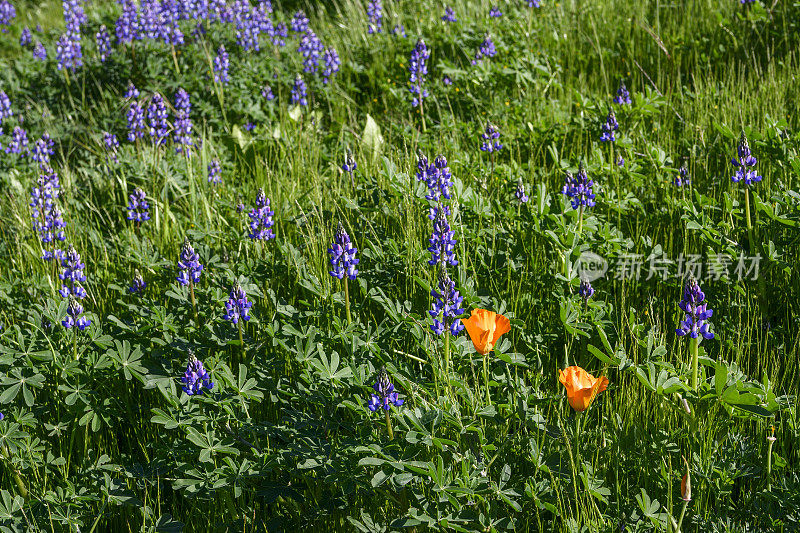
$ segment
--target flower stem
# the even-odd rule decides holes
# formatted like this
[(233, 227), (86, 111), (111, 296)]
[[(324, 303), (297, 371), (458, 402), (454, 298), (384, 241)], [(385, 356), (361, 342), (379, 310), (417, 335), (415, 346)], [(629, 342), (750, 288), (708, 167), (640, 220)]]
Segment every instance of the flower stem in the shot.
[(350, 303), (348, 285), (348, 279), (346, 276), (343, 278), (344, 284), (344, 290), (345, 300), (346, 314), (348, 325), (352, 324), (351, 314), (350, 307)]
[(490, 391), (489, 384), (489, 379), (488, 358), (488, 354), (486, 354), (483, 359), (484, 375), (487, 398), (488, 405), (492, 404)]
[(753, 228), (752, 224), (750, 207), (749, 194), (749, 189), (746, 185), (744, 189), (745, 193), (745, 212), (749, 243), (749, 249), (752, 254), (755, 249), (755, 242), (753, 236)]
[(771, 491), (771, 481), (772, 459), (772, 451), (774, 440), (769, 440), (768, 446), (767, 467), (767, 491)]
[(243, 342), (243, 329), (242, 322), (240, 319), (238, 322), (238, 335), (240, 343), (242, 354), (243, 361), (246, 357), (246, 350), (245, 346)]
[(688, 506), (689, 500), (684, 500), (680, 517), (677, 523), (677, 525), (675, 529), (675, 533), (680, 533), (682, 524), (685, 514), (686, 510)]
[(390, 415), (390, 410), (386, 410), (384, 411), (385, 415), (385, 419), (388, 437), (389, 437), (389, 440), (393, 440), (394, 437)]
[(698, 350), (699, 342), (699, 338), (692, 338), (690, 342), (690, 351), (692, 363), (692, 389), (696, 391), (698, 390), (699, 366)]
[(193, 311), (195, 324), (196, 327), (199, 326), (196, 306), (196, 302), (194, 288), (194, 283), (190, 280), (189, 284), (190, 290), (190, 294)]
[(450, 348), (450, 333), (446, 327), (444, 335), (445, 336), (444, 343), (444, 356), (445, 376), (449, 375)]

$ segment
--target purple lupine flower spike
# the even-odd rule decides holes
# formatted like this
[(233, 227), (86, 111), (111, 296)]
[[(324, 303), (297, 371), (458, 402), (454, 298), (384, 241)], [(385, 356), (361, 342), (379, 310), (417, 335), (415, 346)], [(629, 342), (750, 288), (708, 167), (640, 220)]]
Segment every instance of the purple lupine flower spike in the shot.
[(134, 294), (141, 294), (145, 289), (147, 285), (139, 271), (135, 270), (134, 276), (132, 280), (131, 284), (128, 289), (129, 293)]
[(416, 107), (422, 104), (425, 98), (429, 97), (429, 92), (424, 86), (426, 77), (428, 73), (427, 62), (430, 56), (430, 51), (427, 47), (423, 39), (419, 39), (416, 44), (410, 55), (409, 62), (409, 90), (413, 96), (412, 107)]
[(492, 40), (490, 35), (487, 33), (484, 40), (481, 44), (476, 52), (474, 59), (472, 60), (472, 64), (475, 65), (484, 58), (490, 58), (494, 57), (497, 53), (496, 48)]
[(520, 178), (517, 183), (517, 187), (515, 192), (515, 196), (520, 204), (529, 202), (529, 198), (526, 194), (524, 184), (522, 179)]
[(49, 164), (50, 158), (54, 153), (54, 143), (49, 134), (45, 132), (40, 139), (35, 142), (33, 150), (31, 154), (31, 159), (41, 165)]
[(200, 263), (198, 254), (195, 252), (187, 237), (183, 244), (179, 259), (178, 266), (180, 271), (176, 279), (180, 284), (186, 286), (191, 283), (198, 284), (204, 266)]
[(86, 281), (86, 277), (84, 273), (85, 265), (81, 260), (80, 255), (71, 244), (66, 253), (61, 260), (62, 272), (58, 277), (65, 283), (59, 291), (62, 297), (66, 298), (71, 296), (78, 299), (86, 298), (87, 294), (84, 288), (79, 284)]
[(688, 184), (690, 181), (689, 177), (689, 173), (686, 167), (680, 167), (678, 175), (674, 179), (674, 186), (681, 187)]
[(143, 222), (150, 220), (149, 211), (149, 204), (147, 200), (145, 192), (141, 188), (137, 188), (129, 195), (129, 199), (127, 220), (135, 222), (138, 227)]
[(632, 102), (629, 92), (624, 82), (621, 79), (616, 93), (616, 97), (614, 98), (614, 102), (621, 105), (630, 105)]
[(11, 135), (11, 140), (5, 149), (5, 152), (11, 154), (18, 154), (23, 157), (28, 154), (28, 145), (29, 143), (26, 131), (19, 126), (16, 126)]
[(303, 33), (308, 30), (310, 21), (302, 10), (296, 12), (292, 19), (290, 23), (290, 27), (292, 31), (299, 33)]
[(249, 321), (250, 317), (248, 314), (249, 310), (252, 306), (252, 303), (248, 301), (246, 293), (242, 287), (237, 283), (230, 291), (229, 298), (225, 304), (226, 310), (225, 314), (223, 318), (230, 321), (234, 324), (238, 324), (239, 320)]
[(383, 12), (381, 0), (369, 0), (367, 5), (368, 27), (368, 34), (378, 33), (382, 33), (382, 24)]
[(271, 101), (275, 99), (272, 89), (269, 85), (264, 85), (261, 90), (261, 96), (267, 100), (267, 101)]
[(428, 251), (432, 254), (428, 264), (433, 266), (443, 262), (455, 267), (458, 263), (455, 257), (455, 246), (457, 242), (454, 237), (455, 232), (451, 227), (448, 218), (450, 214), (450, 206), (440, 204), (437, 207), (431, 208), (431, 214), (428, 218), (433, 217), (433, 231), (429, 243)]
[(10, 99), (5, 91), (0, 90), (0, 124), (2, 124), (4, 120), (13, 117), (14, 114), (11, 105)]
[(127, 112), (128, 132), (127, 139), (128, 137), (129, 142), (134, 142), (140, 139), (144, 138), (146, 129), (145, 126), (144, 109), (141, 103), (136, 100), (131, 101), (131, 102)]
[(378, 378), (373, 388), (377, 394), (372, 394), (367, 407), (374, 412), (380, 407), (387, 411), (393, 407), (401, 407), (405, 400), (399, 399), (398, 394), (395, 390), (394, 386), (390, 381), (385, 368), (382, 368)]
[(355, 280), (358, 274), (356, 266), (360, 261), (356, 256), (358, 250), (352, 244), (349, 236), (342, 223), (339, 221), (331, 247), (328, 251), (332, 268), (329, 272), (331, 276), (341, 280), (346, 276), (351, 280)]
[(437, 335), (442, 335), (449, 330), (451, 335), (456, 336), (465, 328), (459, 317), (464, 314), (465, 310), (462, 306), (463, 298), (455, 286), (455, 282), (448, 276), (446, 268), (442, 267), (439, 273), (437, 287), (431, 290), (431, 295), (434, 300), (432, 305), (432, 309), (428, 311), (434, 322), (430, 327), (433, 332)]
[(488, 153), (492, 153), (498, 151), (504, 147), (499, 141), (500, 135), (499, 129), (488, 121), (485, 127), (484, 133), (480, 134), (483, 141), (481, 145), (480, 150)]
[(229, 56), (223, 44), (219, 46), (218, 52), (213, 61), (214, 79), (215, 83), (227, 84), (229, 81)]
[(616, 140), (615, 136), (615, 132), (619, 129), (619, 125), (616, 119), (613, 109), (610, 109), (606, 118), (606, 122), (601, 126), (601, 133), (600, 140), (604, 142), (613, 142)]
[(304, 106), (308, 106), (307, 95), (307, 87), (304, 80), (300, 74), (297, 74), (294, 84), (291, 91), (291, 103), (295, 105)]
[(158, 144), (163, 144), (169, 134), (169, 129), (167, 119), (167, 110), (163, 98), (159, 93), (155, 93), (148, 104), (147, 109), (147, 119), (150, 137)]
[(266, 196), (264, 190), (260, 188), (256, 196), (255, 206), (248, 215), (250, 219), (249, 225), (250, 229), (249, 238), (253, 240), (267, 240), (274, 239), (275, 235), (272, 229), (274, 223), (273, 219), (274, 211), (270, 209), (270, 200)]
[(346, 153), (345, 161), (342, 166), (342, 170), (352, 174), (357, 168), (357, 163), (354, 159), (350, 150), (348, 149)]
[(751, 153), (748, 141), (744, 132), (741, 132), (740, 141), (737, 148), (738, 158), (732, 158), (732, 164), (738, 169), (731, 180), (735, 183), (742, 181), (747, 185), (751, 185), (762, 180), (762, 176), (758, 175), (754, 168), (757, 164), (757, 160)]
[(701, 336), (706, 339), (713, 339), (715, 335), (708, 330), (708, 320), (713, 314), (713, 310), (707, 308), (707, 303), (703, 303), (705, 299), (705, 295), (702, 291), (696, 279), (692, 278), (688, 282), (684, 290), (682, 299), (678, 306), (685, 314), (685, 319), (680, 323), (680, 327), (676, 329), (676, 334), (680, 336), (688, 336), (695, 339)]
[(189, 155), (191, 148), (194, 144), (192, 137), (192, 132), (193, 126), (190, 117), (191, 106), (189, 94), (184, 89), (180, 88), (176, 93), (175, 98), (175, 111), (176, 115), (173, 138), (176, 152)]
[(221, 184), (221, 165), (219, 159), (213, 159), (209, 164), (207, 168), (208, 172), (208, 182), (215, 186)]
[(47, 56), (47, 52), (44, 46), (40, 41), (36, 41), (32, 54), (35, 59), (42, 61), (46, 60)]
[(458, 21), (456, 17), (455, 12), (451, 6), (446, 6), (444, 15), (441, 18), (441, 20), (447, 23), (453, 23)]
[(101, 62), (105, 62), (111, 54), (112, 50), (109, 33), (108, 32), (105, 25), (102, 25), (96, 35), (96, 40), (98, 56)]
[(579, 165), (578, 173), (574, 176), (569, 172), (566, 173), (565, 184), (562, 189), (562, 193), (570, 198), (573, 209), (578, 209), (580, 206), (591, 207), (595, 206), (595, 195), (593, 192), (593, 180), (590, 180), (582, 162)]
[(578, 293), (586, 302), (594, 295), (595, 291), (591, 284), (589, 280), (581, 280), (578, 291)]
[(214, 383), (210, 381), (210, 377), (208, 373), (205, 369), (202, 362), (193, 355), (190, 355), (187, 366), (181, 381), (183, 385), (182, 389), (188, 396), (199, 395), (214, 388)]
[(341, 63), (341, 61), (337, 51), (332, 48), (326, 48), (323, 54), (323, 60), (324, 64), (321, 72), (323, 84), (328, 84), (331, 77), (335, 75), (339, 70)]
[(67, 309), (67, 314), (61, 324), (67, 329), (74, 327), (78, 327), (78, 329), (82, 331), (91, 324), (91, 320), (83, 316), (84, 310), (83, 306), (74, 297), (70, 296), (69, 299), (69, 303)]
[(490, 10), (489, 16), (493, 18), (498, 18), (502, 16), (502, 12), (500, 10), (498, 5), (494, 5)]

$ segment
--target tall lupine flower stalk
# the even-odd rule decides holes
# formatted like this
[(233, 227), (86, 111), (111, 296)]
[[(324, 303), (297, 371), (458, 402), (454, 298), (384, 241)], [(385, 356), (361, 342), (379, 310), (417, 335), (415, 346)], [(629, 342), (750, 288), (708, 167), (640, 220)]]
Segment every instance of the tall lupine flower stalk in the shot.
[(430, 56), (430, 51), (427, 47), (423, 39), (419, 39), (416, 44), (410, 55), (409, 62), (409, 90), (413, 96), (412, 107), (419, 107), (424, 132), (426, 128), (423, 106), (424, 99), (428, 97), (429, 93), (425, 86), (426, 77), (428, 73), (427, 61)]
[(430, 326), (433, 333), (440, 336), (444, 335), (444, 370), (448, 375), (450, 364), (450, 336), (456, 336), (465, 328), (459, 317), (464, 314), (465, 310), (462, 306), (463, 298), (456, 288), (455, 283), (448, 275), (446, 266), (441, 262), (439, 269), (437, 286), (429, 292), (433, 299), (432, 308), (428, 311), (434, 323)]
[(10, 99), (5, 91), (0, 90), (0, 126), (7, 119), (13, 117), (14, 114), (11, 105)]
[(441, 18), (442, 21), (446, 23), (453, 23), (458, 21), (456, 17), (455, 12), (452, 7), (448, 6), (445, 9), (444, 15)]
[(678, 306), (685, 313), (685, 317), (676, 330), (677, 336), (690, 336), (690, 351), (692, 363), (692, 388), (698, 391), (698, 377), (699, 373), (698, 356), (698, 349), (701, 339), (713, 339), (715, 335), (708, 330), (708, 320), (713, 314), (713, 310), (708, 309), (705, 297), (696, 279), (691, 278), (685, 286), (682, 299)]
[(42, 61), (46, 60), (47, 56), (47, 52), (44, 46), (40, 41), (36, 41), (32, 53), (33, 57), (38, 60)]
[(614, 102), (621, 105), (630, 105), (632, 102), (629, 92), (624, 82), (625, 81), (620, 80), (619, 86), (617, 90)]
[(339, 221), (331, 246), (328, 251), (330, 257), (329, 261), (332, 268), (329, 272), (331, 276), (343, 281), (343, 287), (345, 298), (346, 315), (348, 324), (352, 323), (349, 294), (348, 280), (356, 280), (358, 273), (356, 266), (360, 261), (356, 256), (358, 250), (352, 244), (349, 236), (342, 223)]
[(197, 254), (188, 239), (187, 237), (183, 244), (178, 263), (179, 273), (176, 279), (181, 285), (189, 286), (190, 290), (190, 296), (196, 325), (198, 323), (196, 303), (194, 287), (199, 281), (204, 267), (200, 262)]
[(208, 182), (213, 186), (218, 186), (221, 182), (221, 164), (219, 160), (215, 158), (208, 165), (207, 170), (208, 178)]
[(355, 187), (353, 174), (357, 168), (357, 163), (353, 157), (352, 152), (348, 149), (346, 152), (345, 160), (341, 167), (343, 171), (349, 175), (352, 190), (355, 191)]
[(71, 244), (61, 260), (62, 272), (59, 277), (64, 283), (59, 291), (60, 295), (64, 298), (73, 297), (79, 299), (85, 298), (87, 294), (85, 290), (80, 284), (86, 281), (86, 277), (84, 273), (85, 265), (81, 260), (80, 255)]
[(30, 204), (33, 227), (37, 233), (43, 245), (42, 259), (48, 261), (54, 259), (60, 260), (63, 254), (56, 246), (56, 241), (65, 241), (66, 237), (63, 230), (66, 226), (61, 213), (56, 204), (60, 191), (60, 186), (58, 176), (55, 172), (47, 166), (43, 166), (41, 175), (37, 180), (37, 185), (31, 190), (31, 200)]
[(368, 27), (368, 34), (378, 33), (382, 33), (382, 22), (383, 12), (381, 0), (369, 0), (367, 5)]
[(135, 142), (144, 137), (146, 131), (144, 113), (144, 108), (138, 100), (132, 100), (129, 106), (127, 113), (128, 132), (127, 137), (129, 142)]
[(750, 250), (754, 251), (756, 245), (753, 236), (753, 228), (751, 216), (749, 194), (749, 186), (761, 181), (762, 177), (757, 172), (754, 167), (757, 165), (757, 159), (752, 155), (750, 147), (744, 131), (742, 131), (737, 149), (738, 157), (731, 160), (732, 164), (737, 169), (731, 180), (735, 183), (744, 182), (745, 198), (745, 211)]
[(154, 93), (151, 98), (147, 108), (147, 120), (150, 136), (156, 145), (164, 144), (169, 133), (169, 127), (167, 119), (167, 110), (162, 96), (158, 93)]
[(493, 176), (493, 174), (495, 163), (495, 153), (503, 148), (503, 145), (499, 142), (500, 134), (499, 129), (491, 123), (487, 121), (484, 131), (481, 135), (482, 143), (479, 149), (490, 154), (490, 163), (491, 167), (490, 172), (490, 176)]
[(272, 228), (274, 224), (273, 217), (275, 212), (270, 209), (270, 200), (266, 196), (263, 188), (259, 188), (256, 197), (255, 206), (248, 215), (250, 219), (249, 228), (250, 226), (250, 232), (248, 236), (251, 240), (266, 241), (276, 238)]
[(328, 84), (330, 80), (335, 74), (339, 72), (341, 61), (337, 51), (332, 48), (326, 48), (323, 54), (323, 67), (321, 71), (322, 79), (323, 84)]
[(291, 103), (295, 105), (304, 106), (308, 106), (307, 93), (307, 87), (303, 77), (297, 73), (294, 84), (291, 90)]
[(601, 133), (600, 140), (603, 142), (615, 142), (615, 132), (619, 129), (619, 125), (616, 119), (614, 111), (610, 108), (605, 122), (601, 127)]
[(249, 311), (253, 304), (248, 300), (247, 295), (243, 288), (238, 283), (230, 290), (229, 298), (225, 305), (226, 311), (223, 318), (231, 322), (237, 326), (240, 345), (242, 350), (242, 355), (246, 357), (246, 349), (243, 340), (243, 326), (242, 322), (246, 322), (250, 320)]
[(219, 84), (227, 85), (229, 82), (229, 57), (224, 45), (220, 45), (216, 56), (213, 61), (214, 81)]
[(134, 222), (134, 226), (138, 230), (143, 222), (150, 220), (149, 209), (149, 203), (147, 200), (145, 192), (139, 188), (135, 188), (129, 197), (127, 220)]
[(40, 139), (35, 142), (33, 151), (30, 155), (32, 160), (40, 164), (40, 167), (46, 165), (50, 162), (50, 158), (54, 153), (54, 142), (48, 133), (44, 133)]
[(77, 326), (79, 330), (83, 331), (88, 326), (91, 324), (91, 320), (83, 316), (84, 309), (78, 300), (71, 296), (70, 296), (67, 310), (67, 314), (65, 318), (62, 322), (62, 325), (67, 329)]
[(301, 37), (297, 51), (303, 56), (303, 71), (307, 73), (312, 73), (317, 71), (319, 67), (319, 60), (320, 56), (324, 50), (324, 46), (321, 41), (312, 30), (308, 29)]
[(291, 20), (290, 25), (290, 29), (295, 32), (299, 33), (303, 33), (308, 30), (310, 22), (308, 18), (302, 10), (296, 12)]
[(517, 187), (515, 192), (515, 196), (520, 205), (529, 201), (529, 197), (526, 193), (523, 180), (519, 178), (517, 183)]
[(176, 93), (175, 98), (175, 119), (173, 139), (177, 153), (183, 153), (188, 156), (193, 145), (192, 132), (193, 126), (190, 118), (191, 106), (189, 94), (181, 87)]
[(17, 154), (22, 157), (25, 157), (28, 153), (29, 143), (26, 131), (19, 126), (16, 126), (13, 131), (11, 136), (11, 140), (5, 149), (5, 152), (11, 154)]
[(116, 163), (118, 162), (117, 151), (119, 147), (119, 142), (117, 137), (115, 134), (107, 132), (103, 132), (103, 146), (105, 150), (107, 159)]
[(489, 16), (492, 18), (497, 18), (502, 17), (502, 13), (500, 10), (498, 5), (494, 5), (490, 10)]
[(147, 285), (139, 271), (135, 270), (134, 276), (132, 280), (131, 284), (128, 289), (129, 293), (134, 294), (141, 294), (145, 290)]
[(188, 396), (201, 395), (214, 388), (214, 384), (210, 379), (209, 373), (205, 370), (203, 363), (192, 354), (189, 359), (185, 372), (181, 379), (183, 385), (182, 389)]
[(475, 65), (484, 58), (491, 58), (495, 56), (497, 52), (494, 44), (491, 38), (490, 34), (487, 33), (484, 40), (481, 44), (476, 52), (474, 59), (472, 60), (472, 64)]
[(4, 33), (7, 31), (6, 26), (10, 25), (11, 21), (16, 17), (16, 10), (13, 4), (6, 0), (0, 0), (0, 32)]
[(689, 184), (690, 182), (688, 169), (685, 167), (680, 167), (678, 175), (674, 179), (674, 185), (677, 187), (682, 187)]
[(376, 382), (373, 387), (376, 394), (371, 395), (368, 405), (369, 409), (374, 412), (380, 408), (384, 409), (387, 432), (390, 440), (394, 439), (390, 415), (391, 407), (401, 407), (405, 400), (399, 399), (398, 394), (395, 390), (394, 386), (390, 381), (385, 368), (382, 368)]
[(105, 62), (111, 54), (112, 50), (109, 34), (105, 25), (102, 25), (96, 35), (96, 41), (98, 57), (101, 62)]
[(582, 162), (580, 162), (577, 174), (573, 176), (569, 171), (566, 174), (565, 184), (562, 189), (562, 193), (571, 199), (571, 205), (573, 209), (579, 210), (579, 220), (576, 234), (580, 236), (582, 228), (583, 217), (585, 208), (595, 206), (595, 195), (593, 192), (593, 180), (590, 180)]
[(433, 222), (433, 232), (429, 242), (428, 250), (431, 254), (431, 258), (427, 263), (433, 267), (441, 263), (445, 263), (455, 267), (458, 263), (455, 257), (455, 247), (457, 243), (454, 237), (456, 233), (451, 227), (448, 217), (450, 214), (450, 206), (440, 204), (436, 208), (432, 208)]

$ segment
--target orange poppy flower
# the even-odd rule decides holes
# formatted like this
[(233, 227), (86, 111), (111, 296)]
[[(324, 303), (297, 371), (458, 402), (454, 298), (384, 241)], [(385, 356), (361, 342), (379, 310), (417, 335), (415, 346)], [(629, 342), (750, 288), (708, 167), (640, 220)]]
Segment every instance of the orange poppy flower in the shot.
[(583, 368), (576, 366), (571, 366), (560, 371), (559, 382), (565, 386), (569, 403), (573, 409), (580, 412), (584, 411), (590, 406), (597, 394), (605, 390), (609, 384), (609, 380), (603, 376), (596, 378), (587, 372)]
[(691, 501), (691, 484), (689, 474), (687, 473), (682, 477), (681, 484), (681, 496), (684, 501)]
[(500, 336), (510, 331), (510, 322), (508, 318), (491, 311), (483, 309), (473, 309), (471, 315), (468, 319), (461, 319), (477, 351), (483, 355), (485, 355), (492, 351)]

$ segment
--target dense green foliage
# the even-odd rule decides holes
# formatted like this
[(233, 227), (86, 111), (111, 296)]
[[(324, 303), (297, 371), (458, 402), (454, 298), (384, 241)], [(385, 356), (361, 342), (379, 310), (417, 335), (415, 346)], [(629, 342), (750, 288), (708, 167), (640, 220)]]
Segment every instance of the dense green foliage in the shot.
[[(321, 42), (338, 50), (343, 66), (328, 85), (308, 73), (309, 107), (289, 105), (291, 85), (303, 66), (293, 31), (282, 49), (263, 39), (260, 53), (238, 47), (233, 25), (212, 24), (198, 37), (190, 20), (182, 23), (187, 43), (174, 49), (156, 40), (118, 46), (112, 34), (121, 6), (111, 2), (87, 2), (83, 42), (84, 66), (74, 71), (57, 70), (54, 45), (65, 28), (59, 3), (16, 2), (17, 17), (0, 37), (0, 90), (7, 92), (16, 115), (4, 122), (0, 145), (7, 147), (14, 125), (26, 127), (31, 145), (46, 131), (56, 142), (51, 165), (59, 175), (66, 236), (85, 262), (87, 329), (61, 327), (67, 311), (55, 263), (43, 261), (41, 243), (32, 228), (29, 201), (41, 171), (31, 159), (0, 151), (0, 455), (0, 528), (4, 531), (418, 531), (670, 531), (685, 508), (682, 531), (797, 531), (800, 526), (800, 425), (798, 419), (800, 256), (800, 83), (800, 4), (787, 1), (741, 4), (736, 0), (673, 2), (546, 0), (537, 10), (521, 0), (499, 4), (503, 17), (489, 18), (490, 3), (455, 1), (456, 23), (442, 23), (443, 5), (428, 0), (384, 1), (383, 33), (367, 34), (366, 3), (275, 4), (274, 20), (288, 23), (296, 9), (305, 9)], [(431, 230), (426, 185), (415, 178), (418, 151), (447, 157), (455, 184), (451, 207), (458, 265), (449, 269), (467, 309), (488, 308), (511, 318), (511, 330), (485, 358), (463, 332), (446, 346), (428, 327), (436, 270), (428, 265)], [(157, 91), (170, 103), (179, 87), (190, 93), (197, 150), (188, 158), (149, 140), (126, 142), (129, 81), (147, 98)], [(715, 337), (699, 344), (699, 388), (692, 388), (691, 340), (677, 336), (685, 272), (680, 259), (697, 258)], [(576, 414), (568, 403), (557, 370), (576, 364), (611, 381), (588, 410)], [(346, 285), (330, 276), (327, 250), (340, 220), (358, 249), (360, 275)], [(420, 36), (431, 51), (424, 112), (410, 104), (408, 56)], [(575, 173), (581, 160), (594, 184), (597, 206), (576, 211), (561, 191), (567, 171)], [(247, 214), (260, 187), (271, 199), (276, 240), (250, 241)], [(390, 411), (391, 439), (383, 412), (367, 409), (373, 383), (384, 366), (405, 404)], [(590, 251), (611, 265), (587, 304), (579, 295), (578, 258)], [(740, 132), (745, 132), (764, 180), (751, 186), (731, 181)], [(176, 282), (178, 256), (188, 236), (205, 267), (192, 293)], [(204, 363), (215, 385), (209, 393), (188, 397), (179, 382), (191, 353)], [(238, 281), (254, 306), (242, 331), (223, 318), (228, 292)], [(128, 196), (136, 186), (147, 192), (152, 219), (138, 227), (126, 220)], [(38, 61), (19, 42), (22, 27), (40, 24), (49, 59)], [(498, 126), (504, 148), (491, 156), (478, 149), (487, 119)], [(223, 42), (230, 55), (230, 84), (213, 82), (213, 56)], [(103, 63), (97, 59), (93, 37), (102, 23), (109, 27), (115, 52)], [(610, 105), (620, 125), (614, 144), (598, 140)], [(734, 273), (740, 257), (760, 256), (758, 273), (741, 278)], [(489, 31), (498, 53), (473, 65), (472, 58)], [(110, 159), (103, 144), (104, 130), (119, 136), (118, 163)], [(615, 267), (636, 258), (642, 276), (621, 280)], [(632, 93), (632, 106), (611, 104), (620, 79)], [(222, 185), (208, 184), (207, 167), (215, 157), (222, 161)], [(693, 497), (684, 507), (679, 484), (688, 463)], [(127, 291), (137, 269), (148, 285), (140, 296)], [(352, 178), (340, 168), (349, 149), (359, 165)], [(520, 205), (513, 194), (520, 179), (531, 200)], [(692, 179), (684, 188), (673, 185), (681, 166)], [(671, 260), (665, 275), (650, 275), (650, 265)], [(731, 258), (727, 276), (705, 269)], [(269, 83), (277, 99), (268, 102), (259, 92)], [(391, 33), (401, 23), (408, 37)]]

